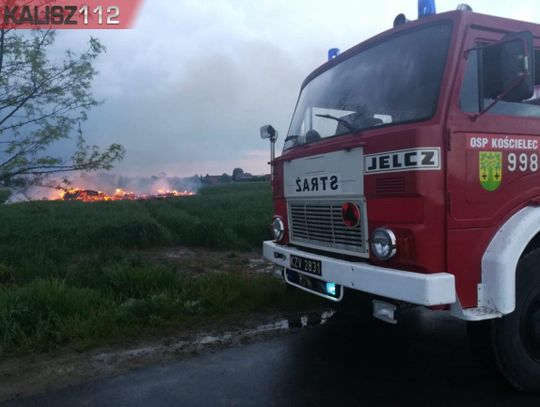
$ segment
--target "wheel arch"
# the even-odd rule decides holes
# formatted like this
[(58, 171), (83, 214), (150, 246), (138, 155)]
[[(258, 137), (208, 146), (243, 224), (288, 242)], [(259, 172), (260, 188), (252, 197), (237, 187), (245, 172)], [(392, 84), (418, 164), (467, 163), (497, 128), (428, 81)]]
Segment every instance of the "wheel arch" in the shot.
[(493, 237), (482, 258), (482, 279), (479, 289), (478, 303), (479, 307), (486, 307), (497, 311), (504, 315), (514, 311), (516, 303), (516, 275), (518, 262), (525, 255), (536, 248), (540, 248), (540, 207), (529, 206), (522, 209), (509, 218), (499, 229)]

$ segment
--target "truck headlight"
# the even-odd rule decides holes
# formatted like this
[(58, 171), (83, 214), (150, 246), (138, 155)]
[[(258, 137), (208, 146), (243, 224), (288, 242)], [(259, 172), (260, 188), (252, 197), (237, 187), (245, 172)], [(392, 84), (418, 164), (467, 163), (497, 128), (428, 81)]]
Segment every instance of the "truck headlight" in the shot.
[(279, 242), (283, 239), (285, 230), (283, 221), (280, 217), (276, 216), (273, 220), (271, 224), (271, 228), (273, 236), (275, 241)]
[(395, 234), (389, 229), (385, 228), (379, 228), (374, 231), (371, 238), (371, 248), (375, 256), (379, 259), (385, 261), (390, 259), (395, 256), (397, 251), (396, 238)]

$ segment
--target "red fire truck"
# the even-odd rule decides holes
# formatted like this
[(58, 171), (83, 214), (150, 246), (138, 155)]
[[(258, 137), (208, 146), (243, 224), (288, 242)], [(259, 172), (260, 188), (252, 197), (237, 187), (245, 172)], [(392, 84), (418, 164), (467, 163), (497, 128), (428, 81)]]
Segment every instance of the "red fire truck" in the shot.
[[(448, 310), (453, 316), (468, 321), (472, 331), (481, 336), (504, 376), (518, 389), (530, 391), (540, 390), (540, 85), (540, 25), (475, 13), (467, 6), (460, 6), (457, 11), (428, 15), (411, 22), (398, 15), (393, 28), (338, 55), (333, 49), (331, 59), (308, 76), (303, 84), (281, 156), (272, 160), (274, 215), (272, 226), (274, 240), (264, 242), (264, 254), (281, 273), (288, 284), (340, 304), (357, 293), (369, 294), (373, 316), (394, 324), (402, 306), (418, 305), (437, 310)], [(274, 142), (278, 135), (272, 126), (263, 126), (260, 135)]]

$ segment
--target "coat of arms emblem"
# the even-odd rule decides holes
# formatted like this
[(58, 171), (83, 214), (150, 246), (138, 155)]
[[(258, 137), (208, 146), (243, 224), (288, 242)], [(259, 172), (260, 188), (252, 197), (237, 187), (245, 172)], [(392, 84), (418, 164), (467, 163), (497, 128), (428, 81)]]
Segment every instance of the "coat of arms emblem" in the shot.
[(479, 152), (479, 177), (480, 183), (485, 190), (492, 192), (499, 188), (502, 181), (502, 152)]

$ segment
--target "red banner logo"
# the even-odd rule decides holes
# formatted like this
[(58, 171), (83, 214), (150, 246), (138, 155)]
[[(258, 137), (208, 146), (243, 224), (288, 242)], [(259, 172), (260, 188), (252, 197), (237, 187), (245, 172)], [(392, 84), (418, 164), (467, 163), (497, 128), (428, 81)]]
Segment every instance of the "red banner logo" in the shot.
[(135, 19), (142, 0), (0, 0), (0, 28), (5, 29), (125, 29), (131, 27)]

